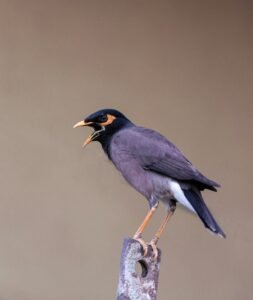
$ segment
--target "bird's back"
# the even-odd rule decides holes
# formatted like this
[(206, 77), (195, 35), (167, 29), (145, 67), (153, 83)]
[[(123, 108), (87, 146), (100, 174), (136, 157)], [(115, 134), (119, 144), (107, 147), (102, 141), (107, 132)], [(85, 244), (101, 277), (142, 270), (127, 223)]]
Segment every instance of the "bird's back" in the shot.
[(175, 145), (159, 133), (153, 130), (133, 125), (127, 128), (121, 130), (114, 135), (111, 141), (110, 150), (111, 159), (117, 167), (119, 164), (123, 163), (122, 160), (133, 160), (142, 168), (177, 180), (194, 183), (201, 189), (207, 188), (213, 190), (219, 186), (215, 181), (210, 180), (200, 173), (183, 154)]

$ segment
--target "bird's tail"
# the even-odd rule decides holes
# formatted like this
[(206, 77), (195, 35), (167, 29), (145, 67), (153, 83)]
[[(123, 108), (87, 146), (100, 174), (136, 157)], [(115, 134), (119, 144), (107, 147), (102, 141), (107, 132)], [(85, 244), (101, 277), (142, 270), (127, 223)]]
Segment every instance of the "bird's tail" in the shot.
[(214, 233), (219, 235), (225, 239), (226, 235), (216, 221), (209, 210), (204, 201), (202, 197), (200, 192), (192, 189), (187, 189), (189, 190), (183, 190), (184, 193), (187, 199), (191, 204), (194, 209), (204, 224), (206, 228), (207, 228)]

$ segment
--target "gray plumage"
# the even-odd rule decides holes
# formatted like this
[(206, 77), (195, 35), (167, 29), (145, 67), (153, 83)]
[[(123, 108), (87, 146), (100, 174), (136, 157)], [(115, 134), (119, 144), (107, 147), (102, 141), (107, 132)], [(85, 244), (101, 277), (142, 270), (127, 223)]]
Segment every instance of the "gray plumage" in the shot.
[(215, 191), (219, 184), (207, 178), (196, 169), (177, 147), (156, 131), (149, 129), (133, 125), (125, 128), (115, 133), (112, 137), (109, 149), (111, 160), (127, 181), (131, 185), (148, 199), (151, 208), (160, 200), (169, 206), (173, 205), (173, 201), (177, 201), (199, 215), (205, 226), (213, 232), (225, 237), (226, 236), (213, 217), (205, 204), (201, 195), (200, 191), (204, 189), (209, 189)]
[(204, 202), (201, 193), (202, 190), (207, 189), (215, 191), (219, 184), (209, 179), (199, 172), (174, 144), (157, 132), (153, 130), (137, 126), (128, 119), (119, 111), (112, 109), (105, 109), (96, 112), (87, 117), (84, 121), (78, 122), (74, 127), (85, 126), (89, 126), (93, 127), (95, 131), (89, 136), (84, 145), (94, 141), (100, 142), (106, 154), (130, 185), (132, 186), (147, 199), (151, 208), (156, 206), (159, 201), (163, 201), (169, 210), (174, 211), (177, 202), (183, 205), (198, 215), (206, 227), (220, 236), (225, 237), (225, 234), (217, 223)]

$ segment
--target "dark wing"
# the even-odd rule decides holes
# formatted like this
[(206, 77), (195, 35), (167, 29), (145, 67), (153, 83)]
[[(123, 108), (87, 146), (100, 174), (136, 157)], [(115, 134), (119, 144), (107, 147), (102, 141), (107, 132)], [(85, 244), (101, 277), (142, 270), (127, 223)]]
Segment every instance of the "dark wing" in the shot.
[(160, 134), (155, 131), (141, 127), (134, 126), (120, 132), (119, 133), (118, 138), (120, 139), (124, 138), (123, 145), (124, 151), (129, 151), (139, 161), (143, 168), (178, 180), (195, 184), (201, 190), (205, 188), (216, 191), (215, 187), (219, 187), (219, 184), (207, 178), (199, 172), (174, 144), (173, 144)]

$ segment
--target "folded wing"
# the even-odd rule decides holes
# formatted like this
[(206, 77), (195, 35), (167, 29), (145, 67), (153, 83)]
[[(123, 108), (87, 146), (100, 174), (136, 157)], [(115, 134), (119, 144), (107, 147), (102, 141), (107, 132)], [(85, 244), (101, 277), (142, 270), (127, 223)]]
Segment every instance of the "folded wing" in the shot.
[(128, 147), (124, 149), (130, 149), (130, 152), (135, 154), (136, 158), (140, 163), (144, 169), (152, 171), (175, 179), (184, 182), (192, 183), (201, 190), (208, 189), (216, 191), (215, 187), (219, 187), (219, 184), (207, 178), (197, 170), (175, 145), (169, 141), (159, 133), (150, 129), (134, 126), (134, 127), (127, 129), (124, 134), (124, 140), (123, 144)]

